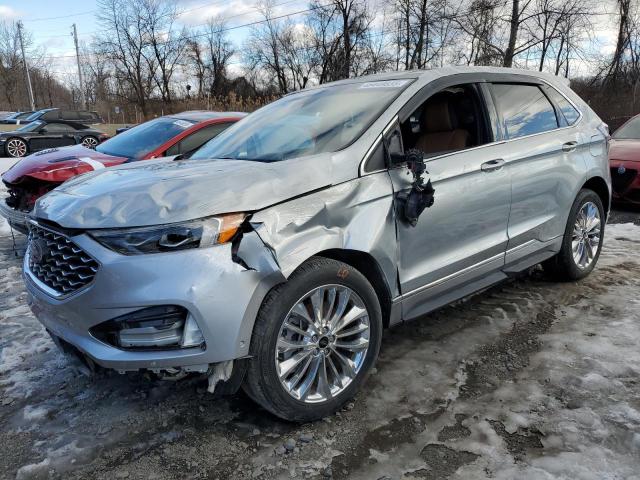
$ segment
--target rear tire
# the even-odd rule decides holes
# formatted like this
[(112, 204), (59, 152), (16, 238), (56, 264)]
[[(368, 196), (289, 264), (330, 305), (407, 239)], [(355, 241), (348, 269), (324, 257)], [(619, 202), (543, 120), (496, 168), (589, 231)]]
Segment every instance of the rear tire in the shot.
[(274, 287), (267, 295), (257, 316), (250, 347), (251, 358), (243, 388), (251, 398), (270, 412), (285, 420), (300, 422), (313, 421), (334, 413), (358, 391), (377, 359), (382, 335), (382, 317), (379, 301), (372, 286), (360, 272), (347, 264), (327, 258), (313, 257), (294, 272), (286, 283)]
[(601, 251), (605, 225), (605, 214), (601, 199), (595, 192), (589, 189), (582, 189), (578, 194), (571, 209), (567, 222), (561, 248), (558, 254), (543, 263), (543, 268), (553, 279), (561, 281), (573, 281), (581, 279), (589, 275), (596, 265)]

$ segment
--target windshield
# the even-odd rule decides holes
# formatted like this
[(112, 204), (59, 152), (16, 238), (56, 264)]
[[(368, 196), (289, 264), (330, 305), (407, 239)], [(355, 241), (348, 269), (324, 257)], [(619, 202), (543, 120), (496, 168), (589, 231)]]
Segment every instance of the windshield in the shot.
[(30, 132), (35, 131), (42, 127), (45, 123), (41, 121), (34, 121), (19, 128), (17, 131), (22, 132)]
[(640, 139), (640, 116), (633, 118), (626, 123), (613, 133), (612, 137), (616, 139)]
[(192, 159), (222, 158), (271, 162), (321, 153), (338, 151), (353, 143), (406, 87), (412, 80), (399, 80), (353, 83), (303, 91), (283, 98), (258, 110), (233, 126), (208, 143), (193, 155)]
[(188, 120), (179, 119), (168, 117), (161, 117), (136, 126), (117, 135), (97, 146), (96, 150), (101, 153), (116, 156), (121, 156), (133, 159), (141, 159), (161, 145), (194, 125), (196, 122)]

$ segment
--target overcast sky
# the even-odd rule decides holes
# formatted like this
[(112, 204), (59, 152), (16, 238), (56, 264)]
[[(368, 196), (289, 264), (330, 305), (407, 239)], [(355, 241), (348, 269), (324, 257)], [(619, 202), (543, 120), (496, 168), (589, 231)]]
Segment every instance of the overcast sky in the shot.
[[(69, 0), (0, 0), (0, 20), (22, 20), (26, 30), (32, 34), (35, 45), (52, 57), (53, 69), (62, 80), (68, 75), (74, 75), (75, 65), (73, 40), (71, 36), (71, 24), (76, 23), (80, 41), (88, 42), (99, 27), (96, 22), (96, 0), (73, 1)], [(180, 0), (180, 6), (183, 11), (180, 22), (193, 27), (204, 24), (208, 18), (220, 14), (227, 18), (229, 26), (241, 25), (260, 19), (255, 8), (256, 0)], [(584, 41), (588, 45), (593, 58), (597, 55), (609, 53), (613, 50), (615, 42), (615, 15), (609, 15), (615, 12), (615, 0), (602, 0), (594, 13), (594, 29)], [(308, 0), (276, 0), (276, 11), (278, 15), (296, 12), (307, 9), (309, 5)], [(235, 29), (229, 32), (230, 39), (241, 46), (249, 31), (249, 27)], [(581, 64), (573, 74), (588, 74), (592, 66)], [(239, 57), (235, 60), (234, 71), (239, 68)], [(304, 19), (302, 14), (291, 19)]]

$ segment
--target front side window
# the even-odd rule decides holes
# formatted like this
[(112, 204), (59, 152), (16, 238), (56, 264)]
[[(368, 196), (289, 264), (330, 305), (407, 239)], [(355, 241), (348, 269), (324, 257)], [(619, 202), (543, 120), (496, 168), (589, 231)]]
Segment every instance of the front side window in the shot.
[(44, 122), (40, 121), (33, 121), (19, 128), (17, 131), (22, 132), (33, 132), (39, 130), (44, 124), (45, 126)]
[(74, 131), (74, 129), (70, 126), (65, 124), (55, 123), (50, 123), (46, 125), (45, 126), (45, 131), (49, 133), (61, 133)]
[(302, 91), (285, 97), (260, 109), (228, 129), (195, 153), (193, 159), (221, 158), (270, 162), (341, 150), (357, 140), (412, 81), (408, 79), (383, 81), (357, 82)]
[(141, 124), (123, 132), (115, 136), (96, 147), (98, 152), (110, 155), (126, 157), (132, 159), (140, 159), (174, 137), (178, 135), (194, 125), (195, 121), (174, 118), (170, 117), (161, 117)]
[(492, 140), (486, 120), (483, 101), (476, 87), (472, 84), (461, 84), (444, 89), (432, 95), (409, 116), (401, 125), (402, 143), (405, 149), (419, 149), (427, 158), (478, 146), (491, 142)]
[(503, 129), (508, 139), (516, 138), (552, 130), (558, 128), (558, 123), (553, 106), (538, 86), (521, 84), (493, 84), (492, 87), (498, 112), (501, 116)]
[(612, 138), (617, 139), (631, 139), (640, 140), (640, 116), (636, 116), (624, 124), (617, 130), (613, 133)]

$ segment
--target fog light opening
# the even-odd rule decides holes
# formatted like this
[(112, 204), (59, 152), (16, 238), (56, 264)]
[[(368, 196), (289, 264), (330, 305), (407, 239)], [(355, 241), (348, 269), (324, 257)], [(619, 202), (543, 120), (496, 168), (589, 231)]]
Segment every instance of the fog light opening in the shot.
[(185, 308), (173, 305), (165, 305), (145, 308), (103, 323), (91, 329), (93, 336), (115, 347), (126, 350), (159, 350), (204, 347), (204, 337), (194, 318)]
[(188, 314), (185, 325), (184, 324), (183, 335), (180, 344), (183, 348), (193, 347), (200, 346), (204, 343), (204, 337), (201, 331), (192, 315)]

